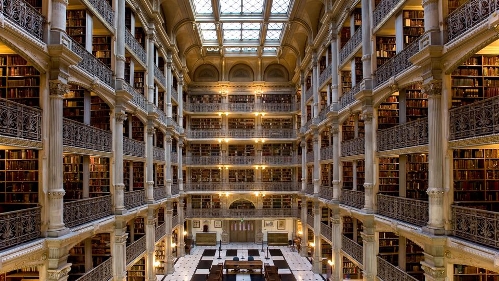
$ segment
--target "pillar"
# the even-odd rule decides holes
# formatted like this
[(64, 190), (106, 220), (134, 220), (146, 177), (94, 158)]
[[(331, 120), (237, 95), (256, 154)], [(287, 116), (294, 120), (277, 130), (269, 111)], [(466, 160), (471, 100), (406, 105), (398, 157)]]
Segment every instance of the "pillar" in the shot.
[(185, 254), (184, 230), (184, 216), (185, 218), (184, 209), (184, 202), (183, 197), (180, 197), (178, 206), (177, 211), (178, 209), (179, 228), (178, 239), (177, 243), (178, 247), (177, 249), (178, 257), (183, 257)]
[(167, 201), (165, 211), (165, 222), (166, 232), (165, 243), (166, 247), (165, 252), (165, 274), (171, 274), (175, 271), (174, 264), (174, 259), (172, 251), (172, 220), (173, 214), (172, 203), (171, 201)]
[(375, 210), (375, 202), (374, 179), (374, 161), (375, 145), (373, 133), (374, 133), (372, 106), (364, 106), (363, 113), (364, 124), (365, 132), (365, 179), (364, 183), (365, 197), (365, 201), (364, 210), (368, 213), (373, 213)]
[[(119, 80), (119, 79), (124, 80), (125, 76), (125, 65), (126, 61), (125, 52), (125, 34), (126, 30), (125, 15), (125, 8), (126, 4), (125, 1), (116, 1), (116, 6), (117, 4), (116, 10), (117, 14), (116, 35), (115, 39), (116, 41), (116, 53), (115, 51), (116, 57), (115, 66), (116, 79)], [(130, 80), (125, 82), (130, 83)]]
[(171, 162), (172, 141), (171, 132), (167, 131), (165, 135), (165, 163), (164, 168), (165, 182), (166, 194), (168, 198), (170, 198), (172, 193), (171, 194), (172, 180), (172, 164), (171, 166), (172, 160)]
[(123, 214), (126, 212), (124, 204), (124, 191), (125, 187), (124, 183), (123, 162), (123, 122), (127, 119), (127, 115), (122, 106), (116, 106), (114, 112), (115, 116), (115, 120), (114, 124), (115, 128), (113, 131), (114, 149), (114, 165), (115, 169), (114, 182), (114, 208), (115, 206), (114, 214)]
[(178, 144), (178, 153), (177, 151), (178, 158), (178, 180), (179, 192), (182, 193), (183, 193), (183, 172), (182, 174), (183, 166), (183, 160), (182, 151), (184, 147), (184, 139), (181, 137), (179, 137)]
[(444, 255), (445, 251), (445, 239), (440, 238), (432, 244), (426, 244), (424, 247), (424, 261), (421, 262), (425, 277), (425, 281), (443, 281), (447, 280), (446, 275), (446, 264)]
[(363, 231), (361, 235), (363, 239), (363, 281), (373, 281), (377, 280), (377, 251), (375, 235), (374, 216), (368, 216), (364, 222), (364, 226)]
[(302, 141), (301, 139), (300, 145), (302, 153), (301, 156), (302, 156), (301, 175), (302, 175), (301, 178), (302, 189), (301, 187), (302, 192), (305, 192), (307, 184), (307, 171), (306, 160), (307, 162), (306, 155), (307, 154), (306, 147), (306, 142), (303, 136), (302, 137)]
[(320, 203), (318, 198), (314, 198), (313, 213), (314, 211), (314, 241), (315, 245), (314, 249), (313, 260), (312, 271), (317, 274), (322, 274), (322, 260), (321, 225), (321, 210)]
[(53, 240), (51, 241), (47, 241), (48, 245), (48, 253), (47, 262), (43, 269), (44, 272), (40, 274), (41, 277), (45, 277), (44, 280), (49, 281), (64, 281), (68, 280), (68, 274), (71, 269), (71, 264), (67, 262), (68, 254), (69, 250), (67, 246), (62, 246), (60, 240)]
[(155, 131), (153, 121), (150, 117), (147, 121), (146, 129), (147, 133), (146, 146), (146, 201), (149, 203), (154, 203), (154, 196), (153, 192), (154, 186), (154, 182), (153, 151), (153, 142)]
[(340, 187), (340, 166), (339, 162), (340, 154), (339, 131), (339, 127), (338, 122), (337, 120), (333, 120), (332, 130), (333, 142), (333, 178), (332, 182), (333, 186), (333, 196), (332, 201), (338, 203), (340, 200), (340, 194), (341, 196)]
[(363, 80), (364, 86), (361, 85), (361, 88), (369, 90), (372, 89), (371, 80), (372, 75), (371, 60), (372, 49), (371, 46), (371, 17), (372, 13), (371, 0), (361, 0), (361, 13), (362, 23), (361, 27), (362, 37), (362, 50), (363, 76)]
[(154, 103), (155, 94), (154, 81), (155, 58), (154, 41), (154, 23), (150, 23), (149, 26), (147, 38), (147, 94), (147, 99), (149, 103)]
[(126, 243), (128, 235), (126, 231), (126, 218), (118, 216), (115, 221), (114, 232), (111, 236), (112, 249), (113, 275), (113, 281), (126, 281)]
[(301, 203), (301, 212), (300, 217), (302, 225), (302, 233), (303, 231), (301, 242), (301, 250), (300, 254), (303, 258), (308, 256), (308, 234), (307, 213), (307, 196), (302, 196)]
[(171, 104), (172, 89), (173, 85), (172, 84), (173, 79), (172, 76), (172, 55), (169, 51), (167, 54), (166, 61), (166, 90), (165, 107), (166, 105), (165, 112), (167, 116), (167, 117), (171, 118), (172, 116), (172, 102)]
[(304, 127), (307, 121), (305, 112), (306, 114), (306, 91), (305, 78), (305, 74), (302, 70), (300, 73), (300, 77), (301, 97), (301, 101), (300, 106), (302, 114), (301, 115), (301, 127)]
[(314, 157), (313, 178), (314, 194), (319, 195), (320, 191), (320, 142), (320, 136), (318, 131), (316, 127), (313, 131), (313, 143)]
[(314, 50), (313, 54), (312, 55), (312, 82), (313, 100), (312, 119), (316, 118), (318, 117), (319, 109), (318, 107), (319, 103), (319, 99), (318, 86), (319, 88), (318, 81), (319, 81), (318, 58), (317, 50)]
[(183, 126), (183, 87), (184, 83), (183, 76), (182, 74), (179, 74), (177, 85), (178, 100), (177, 101), (178, 105), (177, 110), (178, 108), (178, 124), (181, 129)]
[(155, 251), (155, 243), (156, 219), (154, 213), (154, 207), (151, 205), (149, 205), (147, 212), (145, 231), (146, 239), (146, 253), (145, 257), (146, 261), (146, 281), (157, 281), (154, 265)]
[(341, 254), (342, 242), (342, 226), (341, 222), (340, 209), (338, 204), (336, 204), (331, 206), (333, 214), (331, 219), (332, 223), (332, 235), (331, 239), (332, 243), (332, 255), (331, 259), (333, 268), (331, 276), (331, 281), (338, 281), (342, 280), (342, 263), (343, 263)]

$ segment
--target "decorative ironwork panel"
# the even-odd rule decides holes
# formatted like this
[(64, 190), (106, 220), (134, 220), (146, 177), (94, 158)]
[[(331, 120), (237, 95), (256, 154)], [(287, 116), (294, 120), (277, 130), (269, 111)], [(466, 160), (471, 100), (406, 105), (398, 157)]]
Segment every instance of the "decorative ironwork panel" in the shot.
[(171, 192), (172, 196), (179, 195), (180, 193), (178, 184), (172, 184), (171, 187)]
[(306, 122), (304, 126), (305, 130), (308, 130), (313, 121), (313, 118), (310, 119)]
[[(286, 165), (295, 164), (293, 159), (297, 157), (289, 156), (262, 156), (261, 159), (262, 159), (261, 164), (270, 165)], [(300, 164), (301, 162), (301, 156), (300, 158)]]
[(306, 162), (314, 162), (314, 151), (309, 151), (308, 153), (307, 151), (306, 158)]
[(41, 207), (36, 207), (18, 211), (6, 212), (0, 214), (0, 249), (3, 249), (14, 246), (40, 237), (41, 217)]
[(159, 187), (155, 187), (153, 190), (153, 197), (155, 201), (158, 201), (167, 198), (167, 195), (165, 187), (161, 186)]
[(71, 39), (72, 43), (71, 44), (71, 50), (83, 59), (78, 63), (78, 67), (82, 69), (86, 72), (91, 76), (94, 76), (109, 86), (114, 88), (113, 72), (110, 68), (95, 57), (92, 53), (88, 52), (85, 48), (75, 41), (76, 40)]
[(345, 61), (357, 48), (361, 44), (362, 40), (362, 28), (358, 28), (356, 32), (354, 34), (347, 42), (340, 51), (339, 56), (340, 54), (340, 65), (342, 65)]
[(377, 257), (377, 276), (383, 281), (415, 281), (419, 280), (411, 276), (407, 273), (398, 267), (393, 265), (387, 261), (380, 257)]
[(452, 205), (452, 225), (453, 235), (473, 242), (485, 245), (498, 249), (499, 247), (499, 213), (478, 209), (477, 209)]
[(30, 140), (41, 141), (42, 111), (37, 109), (14, 102), (0, 98), (0, 135)]
[(202, 182), (198, 183), (184, 183), (184, 191), (192, 192), (195, 191), (209, 191), (213, 192), (226, 191), (261, 191), (284, 192), (295, 192), (300, 191), (301, 183), (297, 182), (238, 182), (231, 183), (210, 182)]
[(499, 97), (495, 97), (456, 108), (450, 110), (450, 139), (453, 140), (490, 135), (499, 133), (499, 113)]
[(287, 208), (288, 209), (222, 209), (187, 209), (186, 214), (186, 218), (246, 218), (250, 217), (254, 218), (277, 217), (277, 218), (294, 217), (299, 217), (299, 210)]
[(257, 131), (255, 130), (236, 129), (229, 129), (227, 135), (228, 137), (241, 138), (253, 138), (258, 137)]
[(306, 186), (305, 193), (311, 195), (315, 194), (314, 193), (314, 185), (311, 183), (307, 183)]
[(158, 120), (163, 124), (166, 126), (168, 122), (167, 119), (167, 117), (163, 110), (162, 110), (153, 104), (154, 111), (157, 115), (158, 113)]
[(105, 280), (109, 280), (113, 277), (112, 262), (112, 257), (109, 257), (109, 258), (97, 266), (93, 268), (82, 276), (75, 280), (78, 281), (88, 281)]
[(0, 0), (1, 6), (0, 5), (1, 12), (6, 18), (12, 21), (21, 28), (41, 41), (43, 41), (43, 29), (45, 21), (44, 16), (40, 13), (26, 1), (20, 0)]
[(418, 200), (407, 198), (402, 197), (392, 196), (381, 194), (377, 194), (378, 206), (378, 214), (419, 226), (425, 226), (429, 219), (429, 205), (427, 201)]
[(145, 156), (145, 143), (140, 141), (134, 140), (127, 137), (123, 137), (123, 154), (131, 156), (141, 157), (144, 158)]
[(413, 65), (410, 61), (409, 58), (416, 54), (419, 50), (419, 38), (413, 41), (412, 43), (407, 46), (399, 53), (394, 56), (377, 69), (375, 73), (374, 86), (375, 88), (387, 81), (391, 78), (401, 73)]
[(166, 78), (162, 71), (160, 70), (158, 66), (154, 65), (154, 75), (157, 80), (164, 86), (166, 86)]
[(177, 122), (171, 117), (168, 117), (167, 120), (167, 126), (169, 127), (173, 127), (175, 131), (180, 133), (183, 132), (183, 128), (179, 126)]
[(226, 163), (223, 161), (221, 156), (189, 156), (187, 157), (183, 157), (184, 160), (186, 165), (218, 165)]
[(156, 160), (161, 161), (165, 161), (165, 148), (153, 147), (153, 159)]
[(307, 217), (307, 224), (312, 228), (314, 228), (314, 216), (310, 214), (308, 214)]
[(334, 146), (332, 145), (329, 146), (324, 148), (321, 148), (320, 155), (320, 159), (323, 160), (328, 160), (333, 158), (333, 152)]
[[(146, 52), (144, 49), (136, 39), (130, 32), (127, 28), (125, 34), (125, 42), (126, 44), (131, 50), (141, 61), (144, 65), (147, 63), (147, 57)], [(100, 1), (103, 2), (105, 1)]]
[(377, 135), (377, 147), (378, 151), (384, 151), (396, 149), (405, 148), (428, 144), (429, 139), (428, 134), (428, 117), (413, 121), (402, 124), (386, 129), (382, 130), (378, 130)]
[(331, 79), (332, 69), (332, 65), (329, 65), (323, 70), (319, 77), (319, 85), (323, 85), (330, 77)]
[(314, 122), (318, 122), (315, 124), (319, 124), (327, 119), (327, 115), (330, 111), (330, 107), (328, 106), (324, 107), (319, 113), (316, 121)]
[(259, 104), (261, 111), (266, 112), (289, 112), (297, 110), (294, 106), (294, 104), (289, 104), (283, 103), (285, 104), (277, 103), (261, 103), (263, 104)]
[(171, 152), (170, 155), (171, 155), (170, 158), (171, 163), (177, 163), (178, 161), (178, 154), (175, 152)]
[(344, 251), (353, 258), (360, 264), (363, 264), (363, 246), (360, 245), (354, 241), (350, 239), (344, 235), (342, 235), (342, 250)]
[(360, 93), (360, 83), (358, 83), (354, 86), (353, 86), (349, 92), (345, 93), (341, 96), (339, 101), (340, 105), (340, 110), (343, 109), (352, 104), (355, 102), (355, 97), (354, 97), (359, 91)]
[(313, 87), (311, 86), (310, 88), (306, 90), (305, 95), (305, 100), (309, 100), (313, 95)]
[(192, 138), (196, 139), (201, 138), (215, 138), (224, 137), (225, 135), (225, 133), (223, 131), (219, 130), (189, 130), (191, 131), (186, 131), (186, 134), (187, 138)]
[(489, 18), (489, 16), (495, 12), (499, 9), (497, 1), (493, 0), (470, 0), (448, 15), (447, 20), (446, 18), (447, 24), (448, 41), (455, 39), (475, 27), (479, 25), (479, 23)]
[(255, 108), (255, 104), (253, 103), (229, 103), (228, 106), (228, 110), (231, 112), (253, 112)]
[(256, 156), (247, 156), (243, 157), (239, 156), (225, 156), (227, 157), (223, 157), (223, 163), (225, 164), (244, 165), (251, 165), (256, 164)]
[(132, 209), (136, 207), (141, 206), (146, 204), (145, 195), (145, 190), (138, 190), (136, 191), (128, 191), (124, 192), (124, 204), (126, 209)]
[(267, 138), (296, 138), (296, 131), (292, 129), (277, 129), (279, 130), (273, 129), (262, 129), (259, 133), (260, 137)]
[(402, 0), (382, 0), (376, 7), (373, 12), (373, 28), (377, 27), (377, 25), (381, 23), (384, 19), (392, 14), (392, 11), (395, 7)]
[(139, 109), (143, 110), (144, 112), (148, 112), (147, 106), (148, 102), (146, 98), (127, 83), (123, 81), (123, 85), (128, 93), (132, 94), (132, 99), (130, 100), (132, 104), (136, 106)]
[(211, 112), (209, 113), (224, 111), (225, 107), (225, 104), (219, 103), (204, 103), (196, 104), (188, 103), (186, 104), (185, 105), (185, 111), (200, 113), (201, 112)]
[(332, 228), (328, 225), (324, 223), (321, 222), (321, 227), (320, 232), (321, 230), (321, 235), (327, 240), (331, 242), (332, 236)]
[(322, 186), (321, 185), (320, 194), (319, 192), (319, 197), (324, 199), (327, 200), (332, 200), (333, 198), (333, 191), (332, 187)]
[(102, 196), (77, 200), (68, 202), (64, 202), (63, 215), (64, 223), (66, 227), (73, 227), (97, 220), (108, 216), (112, 215), (112, 208), (111, 195)]
[(91, 4), (100, 14), (110, 26), (115, 27), (114, 22), (114, 11), (113, 11), (111, 6), (110, 5), (107, 1), (95, 0), (88, 0)]
[(172, 86), (171, 91), (171, 97), (176, 101), (178, 101), (178, 93), (176, 89)]
[(63, 121), (63, 145), (94, 150), (96, 151), (111, 152), (112, 148), (112, 132), (104, 130), (88, 125), (72, 120), (64, 118)]
[(177, 225), (179, 224), (179, 219), (178, 215), (174, 215), (176, 216), (172, 216), (172, 228), (173, 228)]
[(343, 141), (341, 144), (341, 155), (344, 156), (350, 156), (364, 154), (365, 152), (365, 138), (363, 137), (359, 137), (351, 140)]
[(156, 227), (155, 234), (155, 241), (158, 242), (165, 234), (166, 236), (166, 225), (167, 224), (163, 223), (162, 224)]
[(365, 193), (361, 191), (348, 190), (344, 189), (343, 188), (341, 195), (341, 203), (345, 205), (346, 205), (360, 209), (364, 208), (365, 204)]
[(145, 252), (146, 248), (146, 235), (144, 235), (144, 236), (134, 242), (126, 247), (126, 264), (128, 265), (132, 262), (138, 257)]

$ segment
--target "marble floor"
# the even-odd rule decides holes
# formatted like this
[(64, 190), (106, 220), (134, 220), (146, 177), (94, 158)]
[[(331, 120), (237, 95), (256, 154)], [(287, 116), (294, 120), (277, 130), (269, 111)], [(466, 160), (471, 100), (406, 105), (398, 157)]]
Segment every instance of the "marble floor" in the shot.
[[(270, 246), (269, 249), (281, 249), (282, 255), (267, 255), (266, 248), (261, 253), (261, 244), (249, 243), (232, 243), (227, 245), (222, 245), (222, 250), (220, 253), (220, 259), (218, 259), (219, 253), (217, 246), (196, 246), (191, 250), (191, 254), (178, 259), (175, 264), (175, 272), (167, 276), (157, 275), (157, 281), (190, 281), (194, 275), (198, 276), (202, 274), (208, 274), (210, 269), (198, 269), (198, 264), (208, 264), (210, 260), (215, 265), (227, 259), (232, 259), (233, 256), (226, 256), (226, 249), (237, 249), (237, 256), (240, 258), (248, 258), (248, 249), (258, 249), (259, 256), (254, 256), (255, 260), (261, 260), (265, 263), (269, 263), (270, 265), (274, 265), (274, 261), (286, 261), (290, 268), (279, 268), (278, 273), (284, 275), (290, 276), (292, 274), (297, 281), (322, 281), (326, 279), (319, 274), (314, 274), (311, 270), (311, 264), (308, 259), (299, 255), (296, 251), (286, 246)], [(234, 281), (251, 281), (251, 276), (248, 274), (237, 274)], [(213, 249), (217, 250), (215, 256), (203, 256), (204, 249)]]

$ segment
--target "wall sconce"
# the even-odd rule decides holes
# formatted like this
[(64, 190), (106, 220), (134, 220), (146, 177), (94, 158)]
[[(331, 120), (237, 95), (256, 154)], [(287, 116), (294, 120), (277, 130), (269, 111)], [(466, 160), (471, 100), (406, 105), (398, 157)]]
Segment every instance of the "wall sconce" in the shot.
[(314, 242), (310, 242), (309, 245), (312, 249), (313, 248), (315, 247), (315, 243)]
[(258, 192), (255, 192), (255, 196), (257, 196), (257, 197), (261, 195), (263, 197), (265, 197), (265, 195), (262, 191), (262, 193)]
[(266, 113), (264, 112), (255, 112), (255, 114), (254, 112), (255, 116), (257, 116), (261, 115), (262, 117), (265, 116)]
[(218, 139), (219, 144), (220, 143), (223, 142), (228, 143), (229, 139), (225, 138), (221, 139), (223, 138)]
[(186, 236), (187, 236), (187, 231), (183, 231), (183, 235)]
[(258, 169), (256, 170), (260, 169), (265, 170), (265, 166), (255, 166), (255, 169)]
[(261, 87), (257, 87), (255, 91), (253, 92), (258, 95), (260, 94), (263, 94), (263, 91)]
[(176, 243), (172, 242), (174, 243), (171, 243), (171, 247), (176, 247)]
[(301, 230), (297, 232), (298, 236), (301, 236), (303, 233)]
[(227, 193), (226, 191), (225, 196), (228, 197), (229, 195), (228, 191)]
[(229, 93), (228, 92), (226, 88), (225, 87), (221, 87), (219, 91), (219, 92), (221, 95), (225, 95)]
[(154, 263), (154, 267), (156, 267), (156, 268), (160, 266), (160, 262), (158, 261), (154, 261), (153, 265)]

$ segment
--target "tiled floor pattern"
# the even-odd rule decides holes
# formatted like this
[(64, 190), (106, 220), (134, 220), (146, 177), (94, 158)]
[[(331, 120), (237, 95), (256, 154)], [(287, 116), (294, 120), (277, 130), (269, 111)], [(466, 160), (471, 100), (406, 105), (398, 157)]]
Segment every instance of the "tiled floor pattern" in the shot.
[[(223, 245), (220, 254), (217, 250), (215, 256), (202, 256), (205, 249), (218, 249), (218, 246), (197, 246), (192, 249), (190, 255), (186, 255), (178, 259), (175, 265), (175, 273), (166, 276), (160, 275), (156, 276), (158, 281), (190, 281), (194, 274), (209, 274), (209, 269), (205, 268), (212, 264), (217, 264), (227, 259), (231, 260), (234, 256), (226, 256), (226, 251), (229, 249), (237, 250), (237, 255), (240, 259), (243, 258), (247, 259), (248, 255), (248, 249), (258, 249), (259, 256), (254, 256), (255, 260), (261, 260), (274, 266), (274, 261), (278, 261), (277, 266), (287, 263), (289, 267), (288, 269), (279, 269), (279, 274), (293, 274), (297, 281), (323, 281), (322, 275), (314, 274), (311, 270), (311, 263), (304, 257), (302, 257), (295, 251), (286, 246), (271, 246), (269, 249), (280, 249), (283, 256), (273, 256), (269, 253), (267, 257), (266, 247), (261, 253), (261, 244), (249, 243), (232, 243), (227, 245)], [(230, 279), (237, 281), (251, 281), (250, 274), (236, 274), (235, 278)]]

